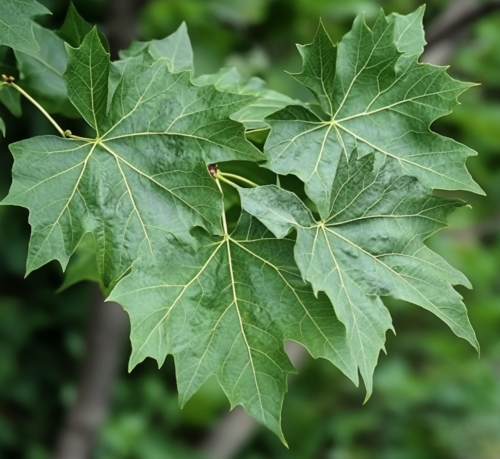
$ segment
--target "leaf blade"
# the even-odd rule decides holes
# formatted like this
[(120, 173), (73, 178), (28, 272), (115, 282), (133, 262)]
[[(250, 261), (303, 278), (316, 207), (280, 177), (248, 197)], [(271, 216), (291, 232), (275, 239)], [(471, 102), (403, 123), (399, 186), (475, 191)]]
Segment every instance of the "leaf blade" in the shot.
[[(241, 404), (249, 414), (272, 430), (283, 440), (280, 424), (283, 397), (286, 390), (286, 375), (294, 370), (283, 349), (283, 339), (297, 339), (302, 332), (297, 331), (304, 318), (304, 305), (316, 304), (317, 310), (312, 314), (328, 314), (333, 322), (324, 328), (337, 355), (349, 360), (350, 352), (345, 343), (345, 330), (336, 319), (332, 309), (324, 298), (317, 300), (312, 291), (301, 279), (294, 267), (292, 251), (293, 241), (276, 240), (259, 224), (243, 213), (238, 227), (232, 235), (223, 239), (200, 235), (204, 242), (199, 250), (187, 253), (179, 249), (175, 241), (153, 237), (154, 244), (161, 244), (154, 259), (148, 255), (135, 263), (131, 274), (120, 282), (109, 299), (120, 302), (129, 313), (131, 319), (133, 352), (130, 363), (132, 367), (148, 356), (154, 357), (161, 365), (168, 353), (173, 354), (177, 365), (178, 388), (182, 405), (210, 375), (215, 374), (233, 406)], [(321, 351), (325, 341), (317, 341), (310, 346), (323, 356), (329, 351)], [(282, 308), (288, 310), (288, 315), (283, 318)], [(165, 270), (167, 264), (171, 269)]]

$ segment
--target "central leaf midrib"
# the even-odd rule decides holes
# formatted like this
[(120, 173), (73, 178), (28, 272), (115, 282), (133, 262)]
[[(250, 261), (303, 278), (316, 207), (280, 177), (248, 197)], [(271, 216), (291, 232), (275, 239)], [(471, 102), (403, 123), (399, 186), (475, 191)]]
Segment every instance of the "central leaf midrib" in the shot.
[(228, 264), (229, 269), (230, 273), (235, 308), (237, 313), (241, 331), (242, 336), (246, 345), (250, 363), (252, 367), (252, 371), (260, 406), (262, 416), (265, 422), (266, 418), (265, 411), (263, 407), (262, 398), (259, 385), (257, 379), (256, 372), (253, 360), (251, 348), (248, 343), (242, 320), (241, 315), (239, 310), (238, 299), (236, 292), (235, 282), (232, 264), (232, 259), (230, 245), (231, 239), (227, 236), (225, 241), (227, 246)]

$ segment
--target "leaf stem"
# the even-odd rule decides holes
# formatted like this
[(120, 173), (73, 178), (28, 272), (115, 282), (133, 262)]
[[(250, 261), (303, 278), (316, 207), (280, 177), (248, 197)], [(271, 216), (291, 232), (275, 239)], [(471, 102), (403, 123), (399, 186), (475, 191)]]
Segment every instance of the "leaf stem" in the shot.
[(85, 141), (94, 143), (95, 141), (96, 143), (96, 139), (94, 139), (83, 137), (78, 136), (71, 134), (67, 137), (69, 137), (73, 139)]
[(219, 171), (215, 176), (216, 180), (220, 187), (218, 180), (222, 181), (237, 189), (239, 188), (239, 186), (233, 182), (225, 178)]
[(236, 175), (237, 174), (226, 173), (219, 171), (218, 174), (219, 177), (228, 177), (233, 178), (249, 185), (253, 187), (258, 187), (259, 185), (243, 177)]
[[(226, 237), (228, 236), (227, 221), (226, 222), (225, 210), (223, 210), (222, 217), (222, 221), (224, 233)], [(223, 195), (223, 191), (219, 180), (216, 176), (215, 182), (216, 181), (218, 187), (222, 195)], [(218, 177), (221, 178), (222, 180), (222, 177)]]
[(57, 123), (39, 103), (34, 99), (25, 91), (20, 87), (12, 82), (7, 83), (7, 84), (17, 90), (21, 94), (25, 97), (37, 107), (45, 116), (52, 124), (60, 134), (63, 137), (67, 137), (64, 130), (60, 127)]

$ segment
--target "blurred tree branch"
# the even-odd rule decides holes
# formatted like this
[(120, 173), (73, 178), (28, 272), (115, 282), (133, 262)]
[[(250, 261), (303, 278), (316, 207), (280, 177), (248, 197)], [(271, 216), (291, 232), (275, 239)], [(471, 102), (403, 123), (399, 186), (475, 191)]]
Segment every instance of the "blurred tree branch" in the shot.
[(150, 0), (110, 0), (108, 4), (107, 21), (105, 25), (105, 33), (110, 45), (111, 59), (113, 60), (118, 59), (118, 51), (126, 49), (129, 47), (131, 40), (137, 37), (137, 23), (140, 12), (148, 2)]
[(445, 65), (450, 59), (456, 49), (462, 42), (469, 27), (480, 19), (497, 10), (500, 10), (500, 0), (491, 0), (486, 2), (478, 0), (452, 0), (439, 16), (436, 17), (426, 28), (426, 37), (427, 45), (422, 60), (436, 65)]
[(119, 304), (110, 302), (105, 304), (102, 294), (97, 286), (93, 286), (95, 290), (95, 300), (92, 308), (86, 344), (86, 351), (81, 369), (80, 379), (78, 384), (76, 399), (70, 410), (66, 423), (60, 435), (54, 459), (88, 459), (91, 455), (95, 440), (107, 413), (111, 390), (119, 363), (121, 346), (126, 328), (127, 318), (125, 313)]

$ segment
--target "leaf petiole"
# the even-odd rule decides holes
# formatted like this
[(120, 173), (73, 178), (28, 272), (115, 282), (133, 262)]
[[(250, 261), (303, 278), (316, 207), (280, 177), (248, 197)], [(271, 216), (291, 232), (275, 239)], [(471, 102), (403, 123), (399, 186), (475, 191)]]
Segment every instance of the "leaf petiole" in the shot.
[(219, 180), (224, 182), (237, 189), (239, 188), (239, 186), (233, 182), (225, 178), (219, 171), (215, 176), (215, 178), (218, 184), (219, 188), (220, 188)]
[(90, 142), (96, 142), (96, 139), (94, 139), (83, 137), (78, 136), (76, 135), (70, 134), (66, 136), (69, 137), (73, 139), (85, 141)]
[(60, 134), (63, 137), (67, 137), (64, 130), (60, 127), (57, 123), (42, 106), (25, 91), (19, 86), (12, 82), (4, 82), (7, 84), (17, 90), (21, 94), (25, 97), (37, 107), (45, 116), (52, 124)]
[[(222, 214), (222, 221), (224, 233), (225, 236), (227, 237), (229, 233), (228, 234), (227, 223), (225, 213), (225, 211), (223, 211)], [(223, 196), (223, 191), (221, 186), (220, 183), (219, 179), (224, 180), (222, 177), (216, 177), (216, 182), (220, 192)], [(231, 182), (227, 181), (229, 182), (227, 183), (233, 183)]]
[(226, 173), (219, 171), (218, 173), (218, 177), (228, 177), (233, 178), (249, 185), (253, 187), (258, 187), (259, 185), (243, 177), (236, 175), (237, 174)]

